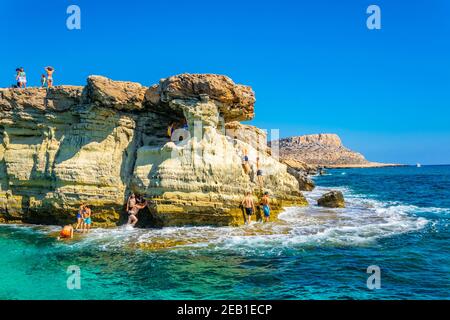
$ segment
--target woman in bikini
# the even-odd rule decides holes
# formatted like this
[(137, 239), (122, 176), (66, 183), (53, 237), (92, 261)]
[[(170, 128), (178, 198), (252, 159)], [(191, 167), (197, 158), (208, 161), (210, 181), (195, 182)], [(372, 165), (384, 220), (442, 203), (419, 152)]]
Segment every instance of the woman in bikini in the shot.
[(47, 74), (47, 87), (52, 87), (53, 85), (53, 75), (52, 77), (54, 70), (54, 68), (49, 66), (45, 67), (45, 70)]
[(85, 204), (81, 204), (80, 208), (76, 216), (77, 220), (77, 224), (75, 228), (76, 232), (77, 231), (81, 228), (82, 229), (84, 229), (83, 222), (83, 216), (85, 212)]

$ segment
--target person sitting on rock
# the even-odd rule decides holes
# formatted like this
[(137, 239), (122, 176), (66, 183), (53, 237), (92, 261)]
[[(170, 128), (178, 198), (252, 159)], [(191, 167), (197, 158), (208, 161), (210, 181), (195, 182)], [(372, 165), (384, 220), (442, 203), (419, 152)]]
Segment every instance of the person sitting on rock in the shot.
[(254, 202), (253, 197), (250, 191), (247, 191), (245, 196), (241, 204), (244, 207), (246, 215), (246, 224), (248, 224), (248, 226), (251, 222), (251, 217), (254, 211), (256, 211)]
[(71, 239), (73, 238), (73, 234), (74, 230), (72, 226), (73, 225), (67, 225), (63, 227), (58, 238), (58, 240), (65, 239)]
[(269, 193), (266, 191), (261, 199), (260, 203), (262, 206), (263, 207), (264, 219), (265, 222), (269, 222), (270, 216), (270, 205)]

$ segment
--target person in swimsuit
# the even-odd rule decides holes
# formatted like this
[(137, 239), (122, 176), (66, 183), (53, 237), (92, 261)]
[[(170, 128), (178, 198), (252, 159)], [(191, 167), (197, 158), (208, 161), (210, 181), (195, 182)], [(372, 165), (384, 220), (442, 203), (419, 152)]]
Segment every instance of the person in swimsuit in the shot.
[(242, 159), (243, 161), (242, 165), (243, 165), (244, 170), (246, 174), (249, 174), (251, 170), (249, 163), (248, 150), (245, 148), (243, 151), (244, 154)]
[(47, 83), (47, 79), (45, 75), (43, 73), (41, 76), (41, 87), (44, 88), (45, 88)]
[(254, 202), (251, 192), (247, 191), (242, 203), (241, 203), (245, 210), (246, 216), (246, 224), (250, 224), (251, 222), (251, 217), (254, 211), (256, 211)]
[(77, 224), (75, 228), (76, 232), (77, 231), (81, 228), (82, 229), (84, 229), (83, 221), (84, 222), (83, 218), (85, 211), (85, 204), (81, 204), (80, 208), (76, 216), (77, 220)]
[(134, 206), (132, 206), (128, 212), (129, 215), (128, 224), (134, 227), (138, 221), (137, 215), (139, 211), (147, 206), (147, 201), (145, 201), (141, 203), (135, 203)]
[(83, 213), (84, 223), (84, 232), (88, 232), (90, 230), (92, 222), (91, 215), (91, 210), (86, 204), (84, 214)]
[(27, 81), (26, 76), (26, 72), (25, 74), (24, 69), (25, 68), (21, 67), (17, 76), (17, 80), (18, 82), (19, 88), (26, 88)]
[(262, 206), (263, 207), (264, 219), (265, 222), (269, 222), (270, 216), (270, 205), (269, 193), (267, 192), (266, 191), (261, 199), (260, 203)]
[(47, 87), (49, 87), (49, 88), (53, 86), (53, 75), (54, 69), (55, 68), (48, 66), (44, 68), (46, 69), (45, 70), (47, 74)]
[(137, 202), (136, 197), (134, 193), (131, 193), (131, 194), (128, 199), (126, 207), (126, 211), (128, 214), (130, 210), (135, 206)]
[(15, 76), (16, 81), (16, 85), (18, 88), (22, 86), (21, 85), (19, 79), (20, 72), (20, 68), (16, 68), (16, 78)]
[(263, 186), (264, 180), (263, 176), (263, 172), (260, 166), (259, 157), (256, 160), (257, 177), (257, 181), (261, 189)]
[(73, 225), (67, 225), (65, 226), (64, 226), (60, 233), (58, 240), (65, 239), (71, 239), (73, 238), (73, 234), (74, 230), (72, 226)]

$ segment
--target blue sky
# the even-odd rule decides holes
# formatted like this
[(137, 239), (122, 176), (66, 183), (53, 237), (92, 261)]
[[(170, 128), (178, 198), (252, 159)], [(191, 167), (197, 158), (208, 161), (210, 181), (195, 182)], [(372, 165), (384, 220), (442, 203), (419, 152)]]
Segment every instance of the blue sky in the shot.
[[(433, 164), (450, 163), (450, 0), (402, 1), (385, 0), (245, 1), (177, 1), (130, 0), (126, 1), (82, 0), (32, 1), (2, 0), (0, 6), (0, 35), (2, 39), (0, 54), (0, 87), (8, 87), (14, 82), (14, 69), (24, 65), (31, 85), (37, 85), (44, 65), (55, 66), (55, 83), (83, 85), (88, 74), (101, 74), (117, 80), (128, 80), (150, 85), (167, 76), (186, 72), (227, 74), (236, 82), (252, 86), (256, 93), (256, 117), (250, 123), (266, 129), (279, 128), (281, 137), (314, 133), (338, 133), (347, 146), (361, 152), (374, 161)], [(381, 7), (382, 30), (368, 30), (366, 26), (366, 9), (371, 3)], [(67, 30), (66, 25), (66, 8), (74, 3), (81, 8), (81, 30)]]

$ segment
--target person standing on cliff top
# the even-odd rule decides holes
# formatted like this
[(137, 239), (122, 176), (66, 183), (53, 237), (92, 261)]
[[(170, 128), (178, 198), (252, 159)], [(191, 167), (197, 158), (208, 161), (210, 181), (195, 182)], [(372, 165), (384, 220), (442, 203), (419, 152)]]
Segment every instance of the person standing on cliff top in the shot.
[(264, 219), (265, 222), (269, 222), (270, 216), (270, 207), (269, 205), (270, 201), (269, 197), (269, 193), (266, 191), (261, 199), (260, 203), (262, 206), (263, 207)]
[(47, 83), (47, 79), (45, 75), (43, 73), (41, 76), (41, 87), (44, 88), (45, 88)]
[(26, 76), (26, 74), (23, 67), (20, 67), (17, 74), (17, 80), (19, 88), (26, 88), (27, 81)]
[(254, 211), (256, 211), (254, 201), (251, 192), (247, 191), (242, 203), (241, 203), (245, 210), (246, 216), (246, 224), (248, 224), (248, 226), (251, 222), (251, 217)]
[(49, 88), (53, 86), (53, 76), (54, 68), (52, 67), (48, 66), (44, 68), (47, 74), (47, 87)]
[(19, 76), (20, 72), (20, 68), (16, 68), (16, 74), (15, 78), (16, 82), (16, 88), (19, 88), (20, 87)]

